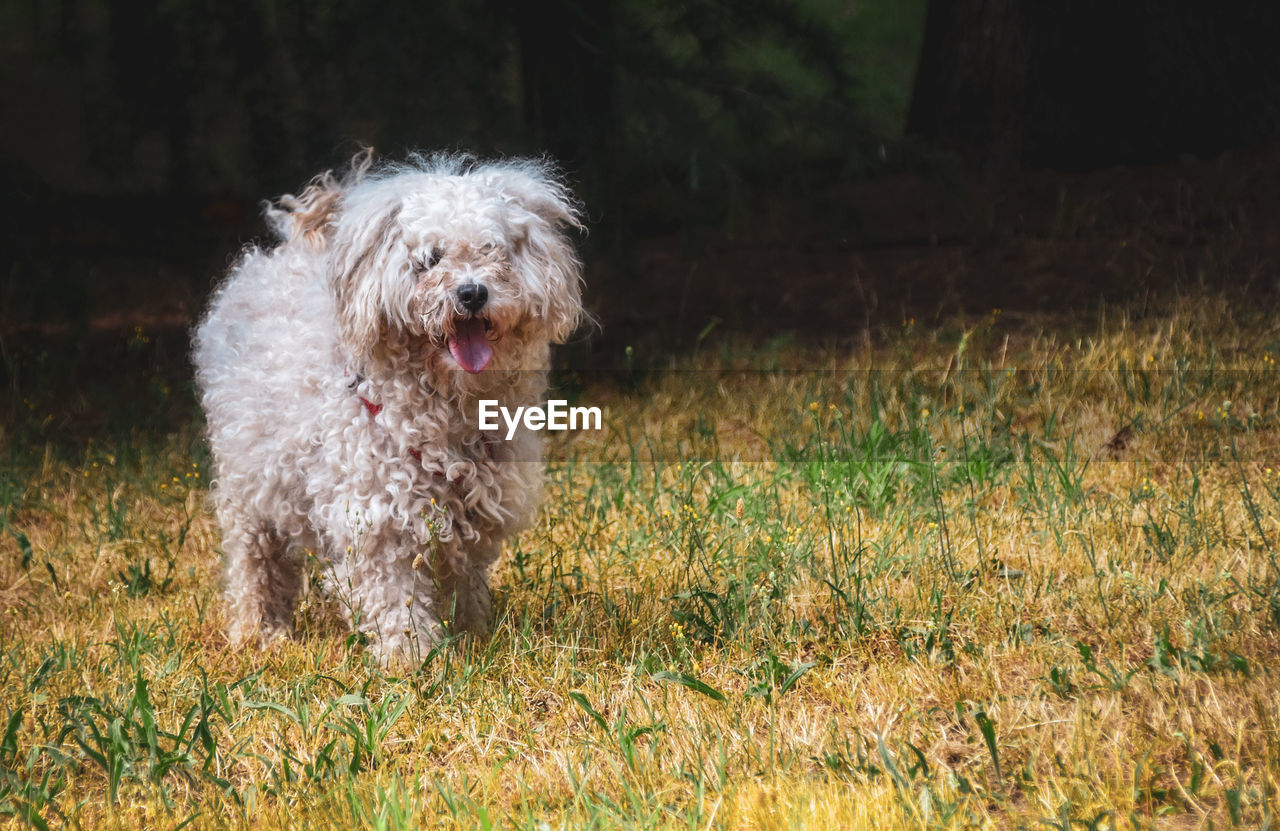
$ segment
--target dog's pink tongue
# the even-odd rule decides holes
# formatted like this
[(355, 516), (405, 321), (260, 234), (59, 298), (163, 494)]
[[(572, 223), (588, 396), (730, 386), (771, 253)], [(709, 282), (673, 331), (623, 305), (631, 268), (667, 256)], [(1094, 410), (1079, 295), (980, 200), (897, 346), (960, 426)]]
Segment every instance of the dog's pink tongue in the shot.
[(448, 340), (449, 349), (456, 362), (469, 373), (475, 374), (481, 372), (493, 358), (493, 352), (487, 337), (483, 319), (471, 318), (457, 322), (454, 333)]

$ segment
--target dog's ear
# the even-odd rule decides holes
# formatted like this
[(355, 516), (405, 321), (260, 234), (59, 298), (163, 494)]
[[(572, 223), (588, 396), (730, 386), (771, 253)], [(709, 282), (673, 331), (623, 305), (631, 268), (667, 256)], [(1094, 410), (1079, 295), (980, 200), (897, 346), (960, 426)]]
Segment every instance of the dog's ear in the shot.
[(284, 194), (276, 203), (265, 203), (264, 210), (267, 221), (287, 244), (301, 239), (317, 250), (325, 250), (339, 213), (342, 199), (346, 190), (363, 179), (373, 164), (373, 148), (367, 147), (352, 158), (349, 170), (341, 181), (330, 170), (316, 176), (300, 194)]
[(499, 165), (485, 171), (487, 178), (510, 202), (525, 213), (517, 222), (525, 233), (517, 253), (526, 288), (546, 325), (550, 339), (561, 343), (570, 336), (585, 316), (581, 300), (582, 266), (567, 235), (568, 229), (583, 230), (578, 203), (550, 165), (532, 162)]
[(329, 170), (316, 177), (299, 195), (285, 194), (275, 203), (268, 203), (265, 208), (266, 218), (281, 238), (289, 244), (301, 239), (317, 250), (323, 250), (334, 221), (343, 190), (342, 186)]
[(382, 200), (365, 200), (365, 204), (345, 205), (341, 217), (335, 224), (329, 256), (330, 277), (341, 339), (355, 358), (362, 360), (372, 357), (391, 322), (388, 318), (389, 309), (397, 307), (396, 286), (386, 284), (407, 267), (408, 255), (399, 224), (400, 205)]
[(549, 339), (556, 343), (563, 343), (573, 334), (585, 316), (582, 304), (582, 265), (567, 237), (562, 231), (549, 225), (531, 226), (519, 256), (535, 274), (541, 275), (541, 281), (534, 281), (533, 297), (540, 307), (540, 314), (546, 325)]

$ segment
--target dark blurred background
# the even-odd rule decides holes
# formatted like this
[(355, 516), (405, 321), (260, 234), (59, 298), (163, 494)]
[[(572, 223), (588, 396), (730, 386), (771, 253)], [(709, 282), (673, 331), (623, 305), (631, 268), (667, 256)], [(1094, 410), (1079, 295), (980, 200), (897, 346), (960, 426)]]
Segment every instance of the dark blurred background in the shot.
[(186, 334), (210, 287), (240, 247), (264, 236), (260, 200), (298, 189), (317, 171), (342, 165), (364, 145), (391, 159), (414, 149), (468, 150), (481, 155), (548, 154), (559, 161), (587, 207), (591, 232), (582, 240), (592, 307), (602, 324), (568, 351), (587, 363), (690, 350), (712, 339), (844, 342), (912, 316), (928, 322), (1004, 308), (1010, 321), (1209, 286), (1269, 294), (1275, 289), (1280, 160), (1280, 4), (1255, 2), (966, 0), (621, 0), (617, 2), (270, 0), (233, 4), (196, 0), (0, 0), (0, 179), (7, 207), (0, 243), (0, 370), (12, 401), (54, 376), (109, 379), (130, 371), (129, 349), (171, 356), (173, 379), (184, 373)]

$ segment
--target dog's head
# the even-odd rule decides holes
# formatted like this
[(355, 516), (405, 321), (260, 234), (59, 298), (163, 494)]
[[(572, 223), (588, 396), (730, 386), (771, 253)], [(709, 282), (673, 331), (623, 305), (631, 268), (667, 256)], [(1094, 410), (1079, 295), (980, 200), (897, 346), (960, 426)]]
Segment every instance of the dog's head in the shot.
[[(572, 196), (548, 164), (526, 160), (474, 165), (465, 159), (436, 157), (368, 173), (358, 164), (345, 184), (330, 183), (338, 198), (313, 200), (325, 214), (323, 222), (308, 221), (306, 211), (295, 212), (295, 232), (327, 250), (341, 339), (359, 364), (399, 361), (406, 356), (436, 368), (456, 368), (475, 375), (494, 368), (531, 368), (529, 350), (564, 341), (581, 321), (581, 266), (565, 232), (582, 228)], [(317, 223), (324, 227), (318, 239), (312, 236)]]

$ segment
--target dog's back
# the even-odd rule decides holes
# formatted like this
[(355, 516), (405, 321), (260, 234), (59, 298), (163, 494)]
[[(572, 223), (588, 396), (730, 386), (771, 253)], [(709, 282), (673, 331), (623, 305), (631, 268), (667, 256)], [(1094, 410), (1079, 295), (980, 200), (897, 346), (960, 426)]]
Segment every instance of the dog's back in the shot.
[(218, 504), (226, 492), (234, 492), (239, 503), (259, 505), (262, 514), (282, 524), (289, 524), (281, 513), (282, 496), (290, 514), (306, 513), (301, 485), (305, 456), (312, 451), (314, 437), (305, 425), (320, 418), (326, 396), (331, 396), (342, 368), (335, 366), (339, 349), (330, 295), (316, 273), (311, 254), (296, 250), (304, 245), (286, 243), (272, 251), (248, 250), (217, 292), (207, 314), (195, 333), (193, 358), (214, 462)]

